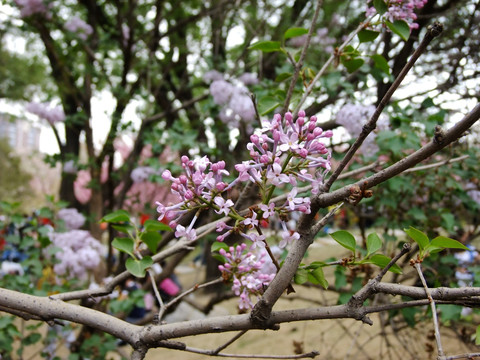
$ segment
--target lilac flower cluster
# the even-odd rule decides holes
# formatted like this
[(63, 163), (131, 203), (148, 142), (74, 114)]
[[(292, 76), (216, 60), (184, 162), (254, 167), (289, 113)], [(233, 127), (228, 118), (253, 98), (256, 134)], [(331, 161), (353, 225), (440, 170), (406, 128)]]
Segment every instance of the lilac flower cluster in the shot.
[(248, 123), (255, 119), (255, 109), (246, 86), (257, 84), (258, 82), (257, 76), (252, 73), (244, 73), (237, 79), (226, 80), (223, 75), (217, 71), (213, 70), (204, 74), (203, 80), (211, 83), (209, 89), (215, 104), (223, 106), (219, 115), (220, 119), (224, 122), (228, 124), (233, 128), (237, 127), (240, 120)]
[[(371, 117), (374, 113), (376, 108), (373, 105), (367, 106), (362, 105), (346, 104), (338, 111), (336, 118), (336, 122), (344, 127), (353, 138), (357, 138), (360, 134), (364, 125)], [(367, 157), (373, 156), (379, 149), (375, 142), (376, 134), (372, 133), (366, 138), (360, 149), (360, 152)], [(388, 117), (382, 114), (377, 121), (376, 128), (380, 131), (387, 130), (389, 127), (389, 121)]]
[(38, 116), (43, 119), (47, 120), (51, 125), (53, 125), (58, 122), (62, 122), (65, 121), (65, 115), (63, 109), (59, 106), (53, 108), (46, 104), (42, 103), (31, 102), (26, 105), (26, 110)]
[(156, 174), (157, 172), (154, 168), (146, 166), (142, 166), (135, 168), (131, 173), (131, 178), (134, 183), (141, 183), (147, 181), (150, 176)]
[[(415, 9), (420, 9), (424, 7), (428, 0), (390, 0), (386, 1), (388, 6), (388, 10), (384, 15), (388, 21), (393, 22), (396, 20), (403, 20), (409, 23), (410, 29), (418, 28), (418, 24), (414, 22), (417, 18), (417, 15), (414, 13)], [(366, 16), (369, 17), (372, 15), (376, 14), (376, 9), (372, 6), (368, 6), (366, 12)], [(372, 2), (372, 0), (368, 0), (367, 3), (368, 4)]]
[(57, 214), (57, 217), (65, 223), (65, 226), (67, 230), (76, 230), (83, 226), (85, 222), (85, 217), (74, 208), (66, 208), (59, 210)]
[(74, 16), (67, 21), (64, 26), (66, 30), (67, 30), (78, 35), (77, 36), (83, 40), (86, 40), (88, 36), (92, 34), (93, 32), (93, 28), (83, 20), (76, 16)]
[(62, 276), (66, 276), (71, 279), (87, 280), (88, 271), (96, 268), (100, 263), (104, 249), (100, 242), (91, 236), (88, 231), (80, 230), (72, 230), (64, 233), (50, 233), (49, 237), (52, 242), (52, 246), (60, 248), (60, 250), (54, 254), (58, 261), (60, 262), (54, 265), (54, 271), (56, 275)]
[(20, 8), (20, 14), (22, 18), (28, 17), (36, 14), (44, 16), (48, 19), (52, 18), (51, 17), (50, 11), (51, 3), (48, 7), (43, 0), (15, 0), (16, 5)]
[(220, 249), (219, 252), (226, 260), (223, 265), (219, 265), (219, 269), (222, 273), (223, 278), (227, 281), (233, 281), (232, 289), (237, 297), (239, 295), (239, 306), (240, 310), (247, 310), (252, 308), (254, 304), (251, 299), (252, 295), (257, 296), (261, 296), (265, 287), (274, 279), (274, 272), (263, 272), (262, 270), (268, 261), (268, 255), (265, 250), (255, 253), (247, 251), (247, 245), (244, 243), (234, 247), (230, 247), (228, 252), (224, 249)]
[[(250, 152), (251, 160), (235, 165), (238, 175), (231, 183), (225, 183), (224, 176), (230, 175), (223, 160), (213, 164), (207, 157), (193, 160), (183, 155), (181, 160), (185, 173), (175, 178), (168, 169), (162, 173), (163, 180), (172, 181), (171, 191), (181, 199), (178, 203), (166, 206), (160, 202), (156, 202), (160, 220), (168, 220), (170, 226), (175, 229), (175, 236), (195, 240), (197, 235), (194, 227), (197, 217), (196, 215), (187, 227), (177, 223), (186, 212), (194, 210), (213, 209), (217, 214), (229, 217), (232, 222), (222, 222), (217, 223), (218, 241), (222, 241), (232, 233), (239, 234), (251, 243), (249, 250), (265, 251), (266, 237), (260, 230), (260, 222), (278, 217), (282, 226), (280, 247), (283, 248), (300, 237), (298, 233), (287, 228), (288, 215), (293, 212), (310, 213), (310, 198), (297, 196), (298, 192), (297, 186), (299, 182), (310, 182), (313, 187), (312, 193), (317, 193), (325, 175), (330, 169), (330, 152), (323, 142), (333, 135), (332, 131), (324, 131), (317, 125), (317, 118), (313, 116), (307, 119), (304, 112), (300, 111), (295, 121), (290, 111), (285, 114), (284, 118), (277, 113), (270, 121), (263, 122), (263, 128), (251, 136), (247, 148)], [(235, 210), (233, 201), (221, 195), (238, 184), (252, 181), (259, 187), (261, 204), (250, 208), (250, 212), (243, 217)], [(251, 294), (255, 294), (259, 286), (253, 286), (255, 276), (242, 274), (236, 275), (238, 293), (243, 295), (242, 302), (246, 303), (245, 289), (251, 290)], [(276, 203), (272, 201), (273, 191), (279, 187), (290, 187), (286, 201)], [(267, 277), (261, 277), (262, 281), (272, 276), (272, 273), (266, 273)], [(242, 286), (246, 281), (250, 286)]]
[[(312, 45), (318, 45), (322, 46), (324, 51), (328, 53), (332, 53), (334, 49), (333, 46), (336, 42), (336, 38), (328, 36), (329, 30), (328, 28), (319, 28), (316, 32), (311, 38), (310, 43)], [(302, 47), (305, 43), (308, 35), (301, 35), (303, 36), (296, 37), (289, 39), (288, 44), (293, 47)]]

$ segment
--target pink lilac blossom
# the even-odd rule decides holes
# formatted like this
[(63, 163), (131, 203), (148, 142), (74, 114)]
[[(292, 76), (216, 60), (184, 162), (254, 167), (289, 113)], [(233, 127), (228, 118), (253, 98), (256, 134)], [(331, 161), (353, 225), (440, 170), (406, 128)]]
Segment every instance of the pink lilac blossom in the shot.
[(92, 237), (88, 231), (80, 230), (73, 230), (63, 233), (50, 233), (49, 236), (52, 242), (51, 246), (59, 248), (59, 251), (54, 254), (58, 261), (60, 262), (54, 265), (54, 271), (57, 276), (66, 276), (67, 278), (74, 279), (86, 280), (88, 276), (88, 270), (93, 270), (100, 264), (104, 251), (103, 247), (99, 241)]
[(93, 32), (93, 28), (83, 20), (76, 16), (74, 16), (67, 21), (64, 26), (66, 30), (67, 30), (78, 35), (77, 36), (83, 40), (86, 40), (88, 36), (92, 34)]
[[(411, 29), (418, 28), (418, 24), (414, 22), (417, 18), (417, 15), (414, 13), (415, 9), (420, 9), (424, 7), (428, 0), (391, 0), (387, 2), (388, 8), (387, 12), (383, 15), (389, 22), (393, 22), (397, 20), (401, 20), (406, 21), (409, 25)], [(376, 9), (372, 6), (370, 6), (371, 0), (367, 0), (367, 5), (366, 16), (369, 17), (376, 14)]]
[(264, 290), (274, 278), (274, 274), (269, 266), (265, 266), (267, 262), (268, 256), (266, 250), (262, 249), (256, 251), (252, 249), (247, 250), (247, 246), (245, 243), (233, 247), (229, 247), (228, 251), (220, 248), (219, 252), (226, 260), (224, 264), (218, 266), (225, 281), (233, 281), (232, 291), (240, 298), (239, 305), (240, 310), (248, 310), (252, 308), (254, 304), (251, 298), (253, 296), (258, 297), (262, 295)]
[(26, 105), (26, 110), (40, 117), (41, 118), (46, 120), (52, 125), (58, 122), (65, 122), (65, 115), (62, 108), (58, 106), (53, 108), (46, 104), (42, 103), (31, 102)]
[(131, 172), (131, 178), (134, 183), (139, 183), (146, 182), (149, 178), (152, 174), (153, 175), (157, 173), (157, 171), (151, 167), (145, 166), (141, 166), (136, 168)]
[[(310, 44), (315, 46), (319, 45), (322, 46), (324, 51), (328, 53), (333, 53), (333, 46), (336, 42), (336, 38), (328, 36), (329, 30), (328, 28), (319, 28), (316, 32), (310, 39)], [(303, 47), (307, 39), (307, 35), (301, 35), (303, 36), (296, 37), (289, 39), (288, 44), (293, 47)]]
[(218, 117), (232, 128), (237, 128), (240, 120), (243, 120), (246, 124), (250, 123), (254, 120), (256, 115), (254, 106), (246, 86), (253, 85), (259, 82), (255, 73), (245, 73), (237, 79), (233, 78), (227, 81), (222, 73), (212, 70), (204, 74), (203, 80), (207, 82), (211, 82), (209, 89), (215, 104), (223, 106)]
[(51, 15), (49, 11), (51, 6), (47, 6), (43, 0), (15, 0), (15, 2), (20, 9), (20, 16), (23, 18), (31, 16), (36, 14), (44, 16), (48, 19), (50, 19)]
[[(367, 106), (362, 105), (346, 104), (338, 111), (336, 118), (336, 122), (344, 127), (353, 138), (357, 138), (360, 134), (364, 125), (371, 117), (374, 113), (376, 108), (373, 105)], [(375, 142), (376, 134), (372, 133), (366, 138), (360, 149), (360, 152), (367, 157), (373, 156), (378, 151), (378, 147)], [(387, 116), (382, 114), (377, 121), (376, 129), (379, 131), (383, 131), (389, 129), (389, 120)]]
[[(259, 231), (260, 221), (267, 218), (278, 217), (282, 226), (280, 246), (282, 248), (299, 239), (300, 235), (286, 226), (289, 214), (298, 212), (310, 214), (310, 198), (298, 196), (297, 182), (311, 183), (314, 188), (312, 192), (317, 193), (325, 175), (330, 169), (330, 152), (323, 141), (332, 137), (332, 131), (323, 131), (318, 124), (315, 115), (307, 119), (304, 111), (300, 111), (296, 120), (289, 111), (283, 117), (277, 114), (269, 121), (265, 121), (262, 128), (252, 135), (247, 146), (251, 159), (235, 165), (238, 175), (231, 183), (225, 182), (224, 177), (230, 175), (225, 169), (226, 165), (223, 160), (213, 164), (208, 157), (198, 158), (193, 160), (186, 156), (182, 156), (181, 160), (184, 173), (175, 178), (168, 169), (163, 172), (162, 179), (172, 182), (171, 192), (180, 198), (179, 202), (167, 205), (157, 202), (158, 221), (167, 220), (172, 228), (176, 228), (175, 236), (195, 240), (196, 236), (193, 227), (196, 220), (196, 215), (188, 226), (179, 225), (179, 221), (184, 214), (190, 211), (198, 212), (202, 210), (212, 209), (216, 212), (235, 221), (230, 225), (223, 221), (217, 223), (218, 241), (224, 241), (231, 233), (237, 233), (251, 243), (250, 250), (265, 248), (266, 236)], [(239, 183), (248, 181), (255, 183), (259, 187), (261, 205), (250, 208), (249, 214), (242, 216), (235, 210), (233, 201), (222, 196)], [(234, 278), (234, 284), (244, 307), (248, 302), (249, 296), (244, 290), (257, 288), (257, 281), (250, 274)], [(286, 187), (291, 189), (284, 204), (270, 201), (276, 187)]]
[(67, 230), (76, 230), (83, 226), (85, 222), (85, 217), (74, 208), (65, 208), (60, 210), (59, 210), (57, 214), (58, 218), (64, 222)]
[(78, 167), (76, 165), (74, 160), (67, 160), (63, 165), (63, 169), (61, 170), (65, 173), (70, 174), (74, 174), (78, 171)]

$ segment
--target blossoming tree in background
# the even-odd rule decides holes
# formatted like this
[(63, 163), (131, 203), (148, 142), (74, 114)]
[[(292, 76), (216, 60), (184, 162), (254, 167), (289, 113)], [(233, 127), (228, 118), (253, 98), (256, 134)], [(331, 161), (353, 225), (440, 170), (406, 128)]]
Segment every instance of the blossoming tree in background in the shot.
[[(151, 1), (101, 3), (80, 1), (16, 0), (8, 2), (13, 12), (3, 26), (8, 35), (20, 33), (42, 48), (51, 70), (51, 85), (25, 105), (25, 110), (50, 123), (61, 151), (46, 160), (63, 165), (60, 204), (54, 201), (27, 219), (18, 216), (15, 204), (0, 202), (3, 233), (11, 255), (6, 261), (17, 262), (23, 271), (4, 270), (0, 291), (0, 310), (18, 317), (64, 328), (61, 332), (50, 331), (45, 339), (35, 325), (19, 331), (12, 317), (0, 317), (1, 357), (23, 356), (30, 345), (43, 342), (43, 357), (53, 358), (59, 345), (66, 342), (72, 357), (104, 358), (112, 350), (139, 360), (155, 347), (216, 356), (233, 356), (222, 351), (248, 331), (278, 329), (283, 323), (314, 320), (351, 319), (371, 325), (377, 322), (397, 336), (403, 325), (413, 326), (417, 320), (432, 329), (431, 348), (442, 360), (452, 356), (474, 356), (467, 340), (465, 355), (444, 345), (442, 322), (462, 319), (451, 306), (475, 307), (480, 291), (475, 280), (471, 287), (455, 288), (450, 258), (437, 255), (469, 250), (465, 245), (478, 235), (478, 158), (474, 125), (480, 117), (480, 107), (472, 103), (475, 98), (477, 51), (479, 36), (464, 37), (457, 29), (478, 35), (479, 5), (468, 1), (314, 1), (272, 2), (188, 1), (183, 3)], [(193, 292), (223, 283), (222, 294), (211, 293), (207, 308), (227, 298), (234, 297), (240, 313), (175, 323), (166, 316)], [(356, 215), (361, 232), (341, 228), (328, 235), (342, 251), (339, 257), (311, 256), (326, 226), (332, 224), (338, 211)], [(172, 275), (179, 264), (193, 253), (206, 261), (207, 281), (181, 292)], [(238, 331), (215, 349), (198, 349), (176, 339), (187, 336)], [(113, 98), (106, 137), (98, 142), (96, 131), (99, 119), (93, 102), (106, 94)], [(298, 343), (291, 358), (315, 357), (328, 343), (323, 342), (308, 353)], [(296, 293), (307, 294), (308, 304), (297, 306)], [(456, 114), (448, 99), (467, 105)], [(475, 337), (474, 323), (463, 331)], [(273, 308), (285, 299), (286, 311)], [(429, 267), (439, 270), (437, 276), (428, 276)], [(318, 301), (327, 292), (334, 301)], [(129, 116), (131, 107), (136, 106), (136, 118)], [(411, 286), (410, 277), (418, 279), (418, 286)], [(402, 355), (410, 348), (401, 341)], [(264, 349), (271, 357), (278, 349)]]

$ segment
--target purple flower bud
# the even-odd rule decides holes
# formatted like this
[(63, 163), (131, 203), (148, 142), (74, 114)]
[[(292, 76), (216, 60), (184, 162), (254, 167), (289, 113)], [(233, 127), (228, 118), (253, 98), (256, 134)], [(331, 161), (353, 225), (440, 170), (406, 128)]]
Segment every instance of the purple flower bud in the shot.
[(322, 128), (316, 127), (313, 131), (313, 133), (315, 137), (320, 137), (318, 136), (322, 135), (323, 131)]
[(189, 160), (188, 156), (184, 155), (181, 157), (181, 162), (184, 164), (186, 164)]
[(285, 120), (289, 122), (291, 122), (293, 118), (293, 116), (291, 112), (286, 112), (284, 116)]
[(331, 130), (327, 130), (323, 135), (324, 137), (331, 138), (333, 135), (333, 131)]
[(305, 115), (306, 115), (304, 110), (300, 110), (298, 113), (298, 116), (301, 117), (305, 117)]
[(304, 148), (300, 149), (298, 152), (299, 156), (303, 157), (301, 158), (306, 158), (308, 155), (308, 150)]
[(169, 170), (165, 170), (162, 174), (162, 178), (167, 181), (172, 180), (172, 175), (170, 171)]
[(194, 197), (194, 195), (192, 191), (191, 190), (187, 190), (184, 195), (184, 198), (188, 200), (192, 200)]

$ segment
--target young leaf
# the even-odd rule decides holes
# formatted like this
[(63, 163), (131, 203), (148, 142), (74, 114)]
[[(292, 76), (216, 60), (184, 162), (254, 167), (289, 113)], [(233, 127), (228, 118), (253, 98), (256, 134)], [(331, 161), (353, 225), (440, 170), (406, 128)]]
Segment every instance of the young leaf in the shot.
[(146, 220), (143, 226), (146, 231), (170, 231), (172, 230), (169, 226), (158, 221), (149, 219), (150, 220)]
[(342, 61), (342, 63), (346, 68), (349, 73), (352, 73), (357, 70), (364, 64), (364, 60), (362, 59), (357, 58), (350, 60), (346, 61)]
[(159, 243), (162, 239), (162, 236), (156, 231), (148, 231), (141, 233), (140, 238), (147, 246), (151, 252), (155, 254), (157, 251), (157, 247)]
[(127, 211), (123, 210), (118, 210), (114, 212), (106, 215), (99, 221), (101, 222), (114, 223), (122, 222), (126, 222), (130, 221), (129, 213)]
[(275, 81), (276, 82), (281, 82), (291, 77), (292, 75), (292, 73), (284, 72), (285, 73), (280, 73), (280, 74), (276, 76)]
[(379, 14), (382, 15), (388, 11), (388, 8), (385, 2), (386, 1), (380, 0), (373, 0), (373, 5)]
[(281, 49), (281, 45), (279, 41), (261, 41), (252, 45), (247, 49), (252, 50), (260, 50), (264, 52), (271, 52), (280, 51)]
[(479, 325), (476, 330), (475, 344), (478, 345), (480, 345), (480, 325)]
[(377, 68), (378, 68), (388, 75), (390, 75), (390, 68), (387, 61), (383, 56), (379, 54), (376, 54), (371, 56), (371, 57), (374, 61), (376, 69)]
[(295, 28), (291, 28), (287, 30), (284, 34), (284, 39), (286, 40), (294, 37), (298, 37), (304, 35), (308, 33), (308, 30), (304, 28), (301, 28), (297, 27)]
[(124, 252), (130, 255), (130, 256), (134, 257), (133, 253), (134, 243), (133, 239), (126, 237), (122, 238), (115, 238), (112, 242), (112, 246), (116, 249), (122, 252)]
[[(374, 254), (369, 260), (372, 264), (376, 265), (383, 269), (384, 268), (388, 265), (391, 260), (390, 258), (382, 254)], [(394, 264), (394, 265), (390, 267), (389, 271), (394, 272), (392, 273), (402, 274), (402, 271), (400, 267), (396, 264)]]
[(407, 41), (410, 35), (410, 28), (407, 22), (406, 22), (402, 20), (397, 20), (393, 23), (386, 21), (385, 22), (385, 23), (389, 28), (392, 32), (398, 35), (405, 41)]
[(347, 231), (343, 230), (339, 230), (330, 234), (331, 237), (338, 243), (345, 248), (355, 253), (356, 243), (355, 239), (353, 235)]
[(433, 246), (445, 248), (461, 249), (465, 250), (469, 250), (468, 247), (467, 247), (458, 241), (453, 239), (442, 236), (438, 236), (431, 241), (431, 245)]
[(424, 248), (429, 245), (429, 240), (426, 234), (425, 234), (419, 230), (413, 227), (408, 228), (410, 229), (404, 229), (404, 230), (419, 246), (421, 250), (422, 250), (426, 249)]
[(316, 283), (321, 285), (325, 290), (328, 289), (328, 283), (325, 277), (322, 267), (317, 267), (316, 269), (310, 272), (311, 277), (313, 277), (316, 281)]
[(274, 110), (282, 104), (274, 97), (269, 96), (265, 96), (260, 99), (258, 104), (259, 110), (260, 115), (265, 115)]
[(215, 241), (211, 246), (211, 251), (213, 252), (217, 252), (221, 249), (223, 248), (224, 250), (228, 251), (229, 247), (228, 245), (223, 242)]
[(364, 29), (360, 31), (357, 36), (358, 36), (360, 43), (363, 43), (372, 41), (376, 39), (380, 33), (379, 32), (365, 29)]
[(367, 236), (366, 244), (367, 246), (367, 257), (372, 254), (374, 253), (382, 247), (382, 241), (379, 236), (375, 233), (372, 233)]
[(147, 269), (148, 268), (153, 265), (153, 261), (151, 257), (147, 256), (139, 260), (137, 260), (132, 258), (128, 258), (126, 262), (126, 268), (130, 273), (136, 277), (144, 278)]
[(308, 281), (308, 271), (307, 271), (304, 269), (298, 269), (294, 277), (294, 282), (297, 284), (303, 284)]
[(131, 225), (127, 224), (115, 224), (111, 226), (116, 230), (123, 233), (128, 234), (134, 233), (135, 229), (135, 227)]

